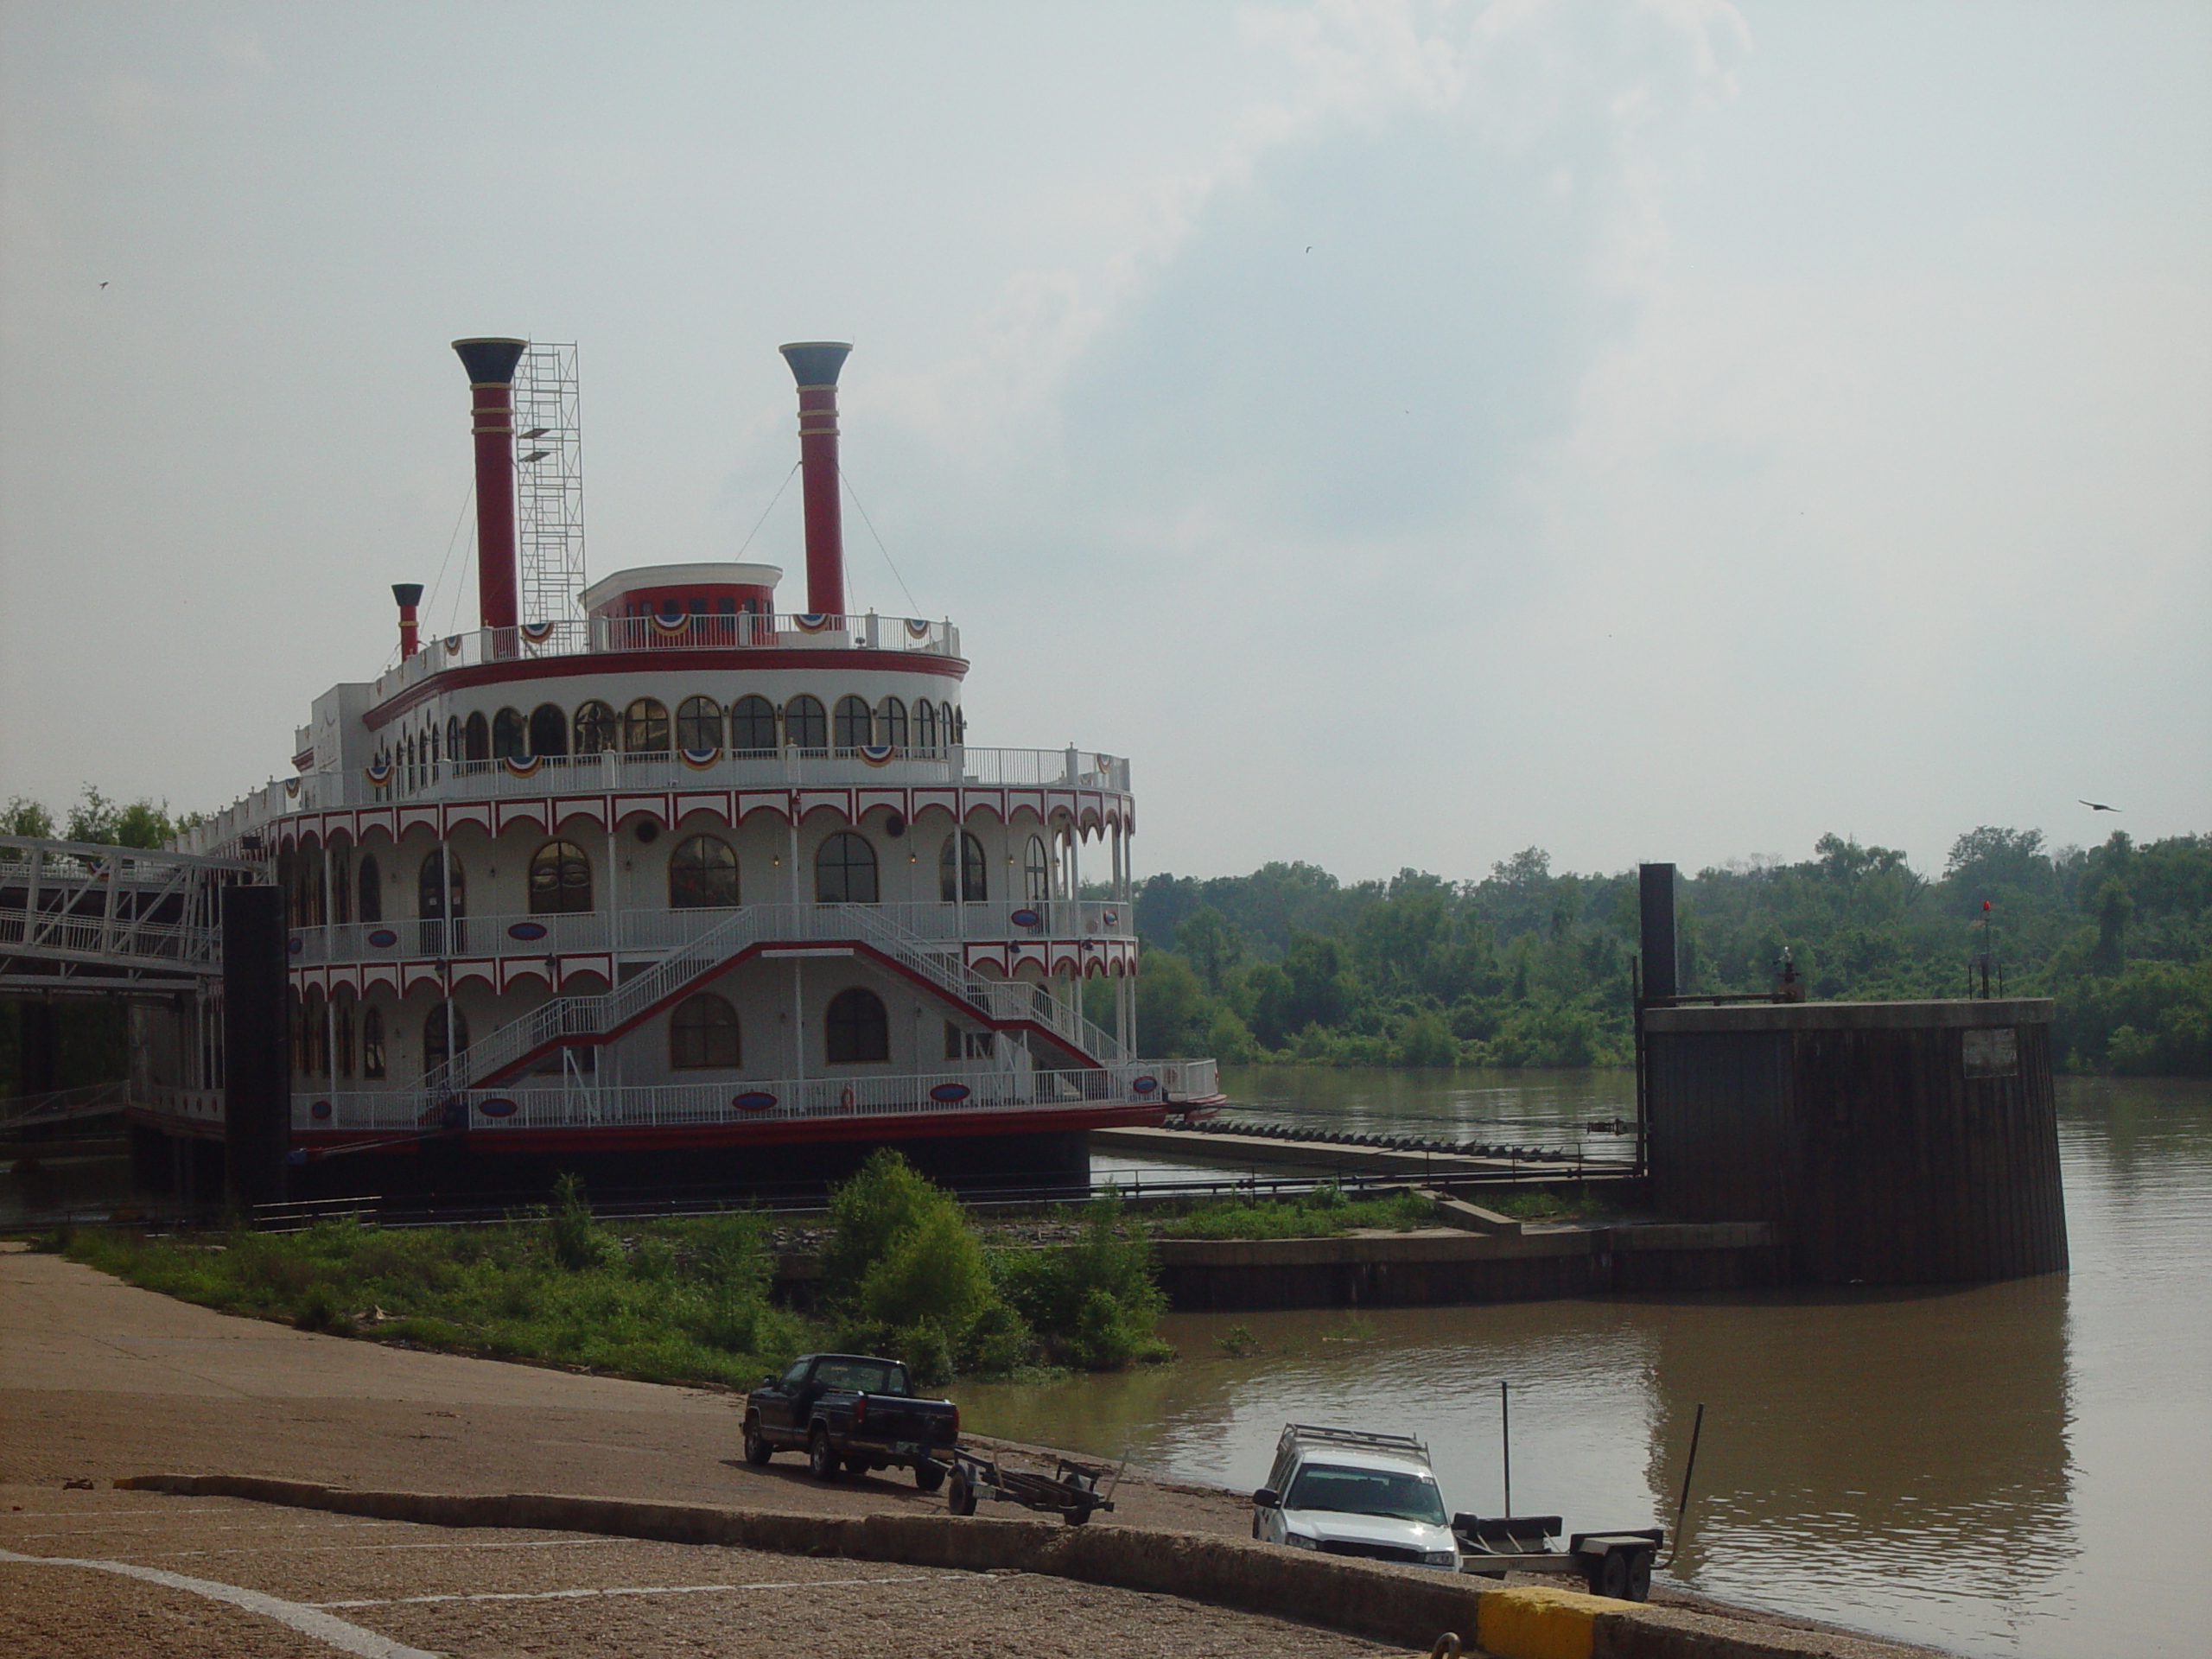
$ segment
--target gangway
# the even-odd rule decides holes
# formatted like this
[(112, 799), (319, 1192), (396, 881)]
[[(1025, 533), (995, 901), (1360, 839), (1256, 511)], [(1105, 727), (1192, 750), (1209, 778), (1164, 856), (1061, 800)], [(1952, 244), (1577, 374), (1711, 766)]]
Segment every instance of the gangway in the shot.
[(263, 881), (263, 870), (254, 864), (195, 855), (0, 835), (0, 994), (93, 994), (194, 988), (222, 977), (220, 895), (223, 887)]

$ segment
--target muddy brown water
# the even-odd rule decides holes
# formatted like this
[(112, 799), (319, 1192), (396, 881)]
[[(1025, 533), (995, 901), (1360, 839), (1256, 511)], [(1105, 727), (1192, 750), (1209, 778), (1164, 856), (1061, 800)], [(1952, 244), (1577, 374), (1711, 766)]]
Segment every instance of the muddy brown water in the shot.
[[(963, 1421), (978, 1431), (1134, 1459), (1190, 1479), (1256, 1486), (1286, 1420), (1414, 1432), (1428, 1440), (1452, 1506), (1494, 1513), (1503, 1503), (1497, 1382), (1510, 1382), (1514, 1509), (1563, 1515), (1571, 1529), (1670, 1525), (1696, 1406), (1707, 1408), (1685, 1545), (1671, 1576), (1700, 1592), (1980, 1656), (2143, 1656), (2206, 1652), (2212, 1602), (2212, 1084), (2062, 1078), (2058, 1099), (2073, 1267), (2069, 1274), (1989, 1286), (1906, 1292), (1629, 1297), (1459, 1308), (1170, 1316), (1177, 1365), (1038, 1388), (963, 1387)], [(1491, 1141), (1559, 1144), (1586, 1122), (1629, 1109), (1630, 1080), (1612, 1073), (1494, 1076), (1253, 1070), (1226, 1079), (1239, 1115)], [(1220, 1341), (1240, 1324), (1261, 1351), (1232, 1358)]]

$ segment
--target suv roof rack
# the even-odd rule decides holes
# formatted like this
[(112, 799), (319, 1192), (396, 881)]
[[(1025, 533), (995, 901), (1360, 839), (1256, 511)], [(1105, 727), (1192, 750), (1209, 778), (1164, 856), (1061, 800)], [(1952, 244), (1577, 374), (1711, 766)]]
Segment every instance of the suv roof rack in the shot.
[(1415, 1455), (1426, 1464), (1430, 1458), (1426, 1444), (1414, 1436), (1379, 1433), (1287, 1422), (1278, 1444), (1278, 1457), (1285, 1448), (1294, 1444), (1326, 1444), (1365, 1450)]

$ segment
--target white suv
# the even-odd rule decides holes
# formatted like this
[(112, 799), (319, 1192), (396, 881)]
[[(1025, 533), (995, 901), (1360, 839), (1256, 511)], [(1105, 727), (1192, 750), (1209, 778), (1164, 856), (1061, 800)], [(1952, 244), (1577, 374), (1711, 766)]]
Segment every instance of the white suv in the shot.
[(1283, 1429), (1268, 1485), (1255, 1492), (1254, 1538), (1323, 1552), (1459, 1571), (1462, 1562), (1425, 1445), (1412, 1437), (1291, 1424)]

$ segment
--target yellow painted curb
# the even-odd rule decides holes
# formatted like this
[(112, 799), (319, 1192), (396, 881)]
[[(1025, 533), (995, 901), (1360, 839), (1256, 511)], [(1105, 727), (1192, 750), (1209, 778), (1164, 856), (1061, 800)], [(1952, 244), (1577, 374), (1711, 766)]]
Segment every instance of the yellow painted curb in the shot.
[(1497, 1659), (1592, 1659), (1596, 1616), (1621, 1611), (1622, 1604), (1580, 1592), (1535, 1586), (1484, 1591), (1478, 1604), (1477, 1646)]

